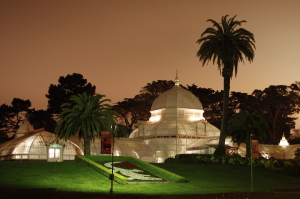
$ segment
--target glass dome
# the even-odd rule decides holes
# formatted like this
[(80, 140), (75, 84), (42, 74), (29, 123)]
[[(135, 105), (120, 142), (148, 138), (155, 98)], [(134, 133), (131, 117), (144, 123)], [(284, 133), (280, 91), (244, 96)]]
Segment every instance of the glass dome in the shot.
[[(203, 107), (199, 99), (189, 91), (180, 86), (178, 78), (176, 74), (175, 82), (175, 86), (169, 90), (163, 93), (155, 99), (150, 110), (151, 116), (148, 121), (139, 121), (137, 124), (137, 129), (131, 133), (130, 138), (135, 138), (143, 140), (152, 150), (155, 155), (156, 162), (160, 162), (169, 157), (172, 157), (180, 153), (191, 153), (195, 151), (191, 150), (197, 145), (197, 148), (205, 146), (208, 144), (213, 145), (218, 142), (220, 133), (219, 129), (205, 121), (203, 114)], [(213, 153), (214, 149), (213, 147), (207, 147), (210, 148), (209, 153)]]
[(175, 85), (174, 87), (167, 91), (163, 93), (155, 99), (152, 105), (151, 110), (152, 111), (164, 108), (183, 108), (194, 109), (198, 109), (202, 110), (203, 108), (202, 104), (201, 103), (197, 97), (189, 91), (186, 90), (178, 85)]
[[(3, 160), (9, 159), (22, 160), (48, 160), (48, 149), (49, 145), (57, 140), (55, 134), (42, 130), (39, 131), (31, 132), (27, 134), (9, 141), (1, 145), (0, 146), (0, 158)], [(82, 151), (77, 145), (70, 141), (59, 141), (59, 145), (60, 144), (64, 145), (63, 156), (63, 160), (74, 160), (76, 155), (83, 155)]]

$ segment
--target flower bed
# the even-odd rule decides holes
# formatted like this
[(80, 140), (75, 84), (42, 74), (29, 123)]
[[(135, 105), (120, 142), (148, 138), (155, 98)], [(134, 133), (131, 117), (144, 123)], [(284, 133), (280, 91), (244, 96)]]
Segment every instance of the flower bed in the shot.
[(125, 162), (114, 162), (113, 166), (112, 163), (113, 162), (99, 162), (100, 164), (109, 169), (112, 169), (112, 165), (114, 173), (118, 173), (126, 177), (127, 177), (128, 183), (156, 183), (167, 182), (164, 179), (144, 169), (143, 169), (132, 163), (123, 161)]

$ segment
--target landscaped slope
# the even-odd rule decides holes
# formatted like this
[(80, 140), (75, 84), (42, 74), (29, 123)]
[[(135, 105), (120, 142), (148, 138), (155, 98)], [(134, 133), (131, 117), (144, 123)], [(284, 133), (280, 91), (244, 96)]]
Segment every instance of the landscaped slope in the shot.
[[(185, 178), (176, 174), (148, 163), (132, 157), (122, 156), (115, 156), (114, 159), (114, 180), (120, 184), (124, 184), (129, 183), (129, 180), (138, 179), (133, 182), (145, 183), (154, 182), (156, 183), (159, 182), (166, 182), (166, 181), (179, 183), (182, 182), (186, 182)], [(109, 156), (76, 156), (76, 160), (80, 160), (86, 162), (90, 166), (105, 176), (109, 177), (112, 172), (112, 158)], [(147, 174), (143, 174), (144, 171)]]

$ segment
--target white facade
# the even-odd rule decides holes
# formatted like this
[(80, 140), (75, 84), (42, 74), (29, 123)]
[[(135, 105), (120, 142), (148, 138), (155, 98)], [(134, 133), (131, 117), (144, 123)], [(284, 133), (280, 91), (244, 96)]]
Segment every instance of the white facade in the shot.
[(220, 132), (216, 127), (205, 121), (203, 114), (203, 108), (201, 103), (197, 97), (180, 86), (178, 78), (176, 76), (175, 86), (169, 90), (163, 93), (158, 97), (154, 101), (151, 108), (151, 116), (149, 121), (139, 121), (137, 125), (138, 128), (132, 132), (129, 138), (137, 138), (143, 140), (151, 149), (153, 151), (156, 162), (161, 162), (169, 157), (173, 157), (177, 154), (192, 153), (196, 152), (193, 147), (211, 148), (205, 152), (214, 153), (214, 148), (210, 147), (218, 144)]
[(60, 140), (59, 143), (65, 147), (59, 149), (59, 153), (55, 148), (53, 144), (57, 141), (55, 134), (45, 131), (42, 129), (34, 130), (34, 129), (27, 119), (25, 119), (24, 123), (20, 126), (16, 133), (16, 135), (14, 139), (4, 143), (0, 145), (0, 160), (44, 160), (53, 161), (74, 160), (76, 155), (83, 155), (82, 150), (74, 143), (70, 141), (66, 141)]

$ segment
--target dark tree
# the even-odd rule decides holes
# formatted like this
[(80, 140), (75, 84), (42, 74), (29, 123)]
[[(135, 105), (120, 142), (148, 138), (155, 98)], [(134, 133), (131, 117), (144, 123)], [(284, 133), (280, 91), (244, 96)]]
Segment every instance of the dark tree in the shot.
[(241, 110), (247, 110), (251, 112), (256, 111), (257, 98), (256, 98), (253, 96), (246, 93), (236, 92), (231, 92), (231, 95), (229, 99), (229, 115), (233, 115), (232, 114), (240, 111)]
[(118, 113), (117, 120), (120, 124), (127, 127), (127, 132), (130, 133), (134, 128), (137, 122), (141, 120), (145, 121), (149, 119), (151, 106), (154, 100), (161, 94), (166, 91), (170, 89), (174, 86), (174, 81), (158, 80), (148, 84), (140, 90), (140, 94), (137, 95), (133, 98), (126, 98), (122, 101), (113, 106), (113, 110)]
[(225, 155), (225, 142), (228, 118), (228, 106), (230, 90), (230, 80), (232, 77), (233, 73), (237, 74), (238, 67), (238, 63), (247, 60), (252, 63), (254, 56), (254, 50), (255, 46), (254, 42), (254, 35), (246, 29), (242, 28), (237, 28), (243, 23), (247, 21), (236, 21), (235, 17), (227, 19), (228, 15), (222, 17), (220, 24), (211, 19), (207, 20), (212, 23), (214, 27), (209, 27), (201, 34), (201, 38), (197, 40), (197, 43), (200, 44), (200, 48), (197, 53), (197, 55), (204, 66), (208, 61), (216, 62), (220, 70), (224, 79), (223, 106), (221, 131), (220, 135), (219, 144), (214, 154)]
[(152, 83), (147, 83), (147, 85), (141, 88), (143, 89), (140, 90), (140, 94), (147, 94), (149, 97), (149, 99), (153, 99), (153, 100), (159, 96), (161, 94), (166, 91), (170, 89), (174, 86), (174, 81), (168, 80), (170, 81), (164, 80), (159, 80), (157, 81), (152, 81)]
[(290, 134), (290, 129), (294, 128), (296, 119), (294, 115), (300, 111), (299, 106), (299, 94), (289, 86), (281, 85), (277, 86), (270, 86), (262, 91), (260, 90), (255, 90), (252, 95), (257, 98), (257, 102), (255, 105), (258, 111), (266, 117), (272, 131), (272, 138), (271, 136), (268, 142), (271, 144), (278, 144), (284, 132), (286, 138), (289, 138)]
[(83, 75), (75, 73), (74, 72), (71, 76), (70, 74), (65, 77), (61, 76), (58, 81), (59, 82), (57, 85), (53, 84), (51, 84), (49, 88), (48, 93), (46, 96), (48, 99), (48, 110), (49, 112), (54, 114), (58, 114), (62, 111), (61, 106), (62, 104), (67, 102), (72, 95), (76, 95), (85, 92), (90, 95), (94, 95), (95, 93), (96, 86), (94, 86), (90, 83), (87, 83), (87, 80), (83, 78)]
[(230, 118), (228, 122), (228, 135), (232, 136), (232, 140), (235, 142), (239, 145), (242, 143), (246, 143), (246, 157), (251, 157), (251, 150), (250, 139), (256, 139), (263, 143), (264, 139), (270, 135), (270, 131), (268, 123), (265, 117), (259, 113), (257, 112), (250, 112), (246, 110), (243, 110), (238, 113), (234, 113)]
[(148, 109), (144, 107), (143, 103), (134, 98), (125, 98), (123, 101), (119, 102), (117, 102), (117, 104), (113, 106), (113, 110), (118, 114), (117, 117), (118, 122), (119, 120), (119, 124), (126, 126), (127, 128), (126, 132), (129, 133), (131, 132), (134, 127), (134, 126), (140, 118), (144, 118), (144, 113), (147, 109), (149, 113), (149, 111)]
[(6, 132), (4, 131), (6, 127), (7, 127), (5, 122), (5, 118), (1, 111), (0, 112), (0, 144), (1, 144), (9, 140), (9, 138)]
[(11, 105), (2, 104), (0, 107), (0, 124), (1, 126), (0, 131), (2, 135), (1, 137), (5, 139), (6, 138), (5, 134), (11, 133), (15, 133), (15, 132), (19, 127), (22, 123), (25, 118), (26, 114), (30, 109), (32, 103), (28, 100), (23, 100), (18, 98), (14, 98), (12, 101)]
[(55, 133), (54, 132), (54, 130), (57, 124), (57, 123), (53, 118), (53, 116), (49, 111), (45, 110), (36, 110), (32, 109), (34, 110), (30, 110), (27, 115), (31, 124), (33, 125), (34, 129), (37, 129), (44, 128), (44, 130)]
[(132, 130), (129, 131), (127, 127), (124, 125), (117, 125), (117, 127), (115, 131), (115, 136), (118, 137), (123, 137), (128, 138), (130, 134), (132, 131)]
[(212, 89), (208, 88), (203, 88), (199, 87), (194, 84), (191, 86), (187, 85), (187, 90), (188, 90), (193, 93), (196, 97), (198, 97), (203, 106), (204, 113), (204, 117), (208, 122), (212, 124), (218, 128), (221, 128), (221, 124), (222, 106), (222, 92), (216, 91)]

